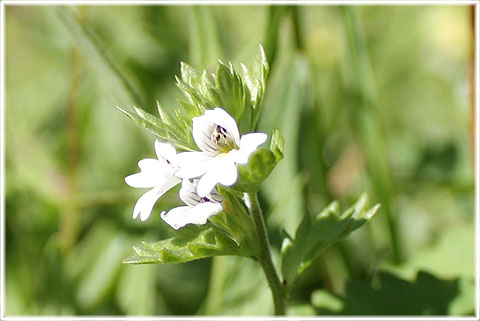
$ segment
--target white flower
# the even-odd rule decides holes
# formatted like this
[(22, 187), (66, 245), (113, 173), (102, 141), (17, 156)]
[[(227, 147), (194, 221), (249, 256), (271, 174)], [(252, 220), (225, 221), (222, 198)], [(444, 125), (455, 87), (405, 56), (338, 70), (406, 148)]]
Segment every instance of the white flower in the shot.
[(223, 209), (221, 204), (222, 198), (214, 191), (206, 196), (201, 197), (196, 193), (198, 180), (192, 182), (188, 179), (184, 179), (179, 193), (180, 199), (188, 206), (182, 206), (171, 209), (167, 214), (164, 210), (160, 215), (163, 220), (174, 229), (178, 229), (188, 224), (195, 224), (200, 225), (205, 224), (210, 216), (220, 213)]
[(142, 172), (125, 177), (125, 182), (129, 185), (136, 188), (153, 188), (141, 196), (136, 203), (134, 208), (133, 215), (134, 219), (140, 216), (141, 221), (148, 219), (155, 203), (163, 194), (182, 181), (174, 175), (178, 168), (176, 165), (176, 151), (174, 146), (169, 143), (165, 143), (155, 140), (155, 149), (158, 159), (153, 159), (149, 158), (140, 160), (138, 164)]
[(237, 169), (235, 164), (246, 164), (250, 155), (262, 144), (266, 141), (267, 137), (266, 133), (250, 133), (240, 137), (237, 125), (234, 119), (226, 112), (220, 108), (216, 108), (212, 110), (206, 110), (203, 116), (193, 118), (193, 137), (201, 152), (184, 152), (177, 155), (178, 163), (180, 168), (176, 175), (182, 178), (191, 178), (200, 177), (198, 184), (197, 192), (200, 197), (204, 197), (209, 194), (217, 183), (227, 186), (233, 185), (237, 179)]

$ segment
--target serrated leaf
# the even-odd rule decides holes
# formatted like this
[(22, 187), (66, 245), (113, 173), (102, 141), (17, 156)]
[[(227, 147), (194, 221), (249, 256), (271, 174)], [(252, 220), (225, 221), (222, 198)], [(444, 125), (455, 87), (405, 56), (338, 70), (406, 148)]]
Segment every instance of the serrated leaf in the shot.
[(252, 107), (250, 115), (250, 130), (254, 130), (260, 113), (263, 102), (263, 99), (266, 87), (266, 82), (268, 77), (269, 69), (269, 65), (263, 48), (260, 44), (258, 54), (255, 62), (251, 68), (249, 68), (243, 64), (241, 64), (243, 80), (250, 93), (250, 103)]
[(191, 87), (195, 87), (199, 85), (200, 81), (199, 75), (198, 74), (194, 69), (194, 68), (184, 62), (180, 62), (180, 66), (181, 76), (182, 81), (187, 84)]
[(191, 103), (184, 100), (179, 99), (176, 101), (178, 101), (183, 109), (187, 114), (189, 117), (193, 119), (195, 117), (202, 115), (204, 111), (204, 109), (197, 105), (195, 105)]
[[(183, 119), (179, 116), (177, 120), (173, 120), (168, 114), (163, 114), (163, 118), (167, 120), (165, 122), (140, 108), (133, 106), (133, 110), (127, 110), (121, 107), (117, 106), (117, 108), (129, 117), (139, 126), (146, 129), (162, 139), (170, 141), (183, 150), (196, 150), (196, 147), (190, 135), (189, 127), (185, 125), (182, 126), (178, 125), (178, 119)], [(172, 123), (172, 127), (168, 125)]]
[(354, 205), (340, 215), (338, 203), (334, 202), (328, 206), (313, 219), (306, 215), (296, 232), (295, 240), (290, 240), (291, 243), (283, 248), (282, 267), (282, 276), (290, 286), (295, 280), (311, 263), (315, 259), (327, 248), (331, 245), (337, 242), (361, 226), (373, 217), (379, 209), (380, 204), (368, 209), (368, 197), (365, 192)]
[(225, 64), (219, 60), (216, 70), (214, 74), (209, 74), (204, 70), (201, 75), (186, 63), (181, 62), (181, 76), (176, 78), (177, 87), (181, 90), (187, 101), (179, 100), (180, 104), (184, 107), (187, 114), (193, 118), (203, 113), (205, 109), (211, 109), (217, 107), (221, 107), (237, 120), (241, 132), (249, 132), (253, 130), (257, 121), (263, 99), (268, 71), (268, 64), (261, 46), (257, 60), (250, 69), (242, 63), (242, 75), (236, 72), (231, 63)]
[(242, 80), (238, 74), (233, 69), (233, 67), (229, 68), (219, 61), (215, 75), (215, 87), (210, 88), (210, 96), (215, 105), (223, 108), (238, 121), (240, 120), (245, 108), (248, 108), (250, 97), (250, 93), (246, 91)]
[(156, 242), (143, 242), (133, 248), (136, 254), (124, 259), (124, 263), (139, 264), (155, 263), (160, 264), (188, 262), (194, 260), (219, 255), (226, 255), (249, 256), (249, 253), (239, 246), (231, 239), (216, 228), (209, 225), (201, 226), (189, 226), (181, 229), (175, 232), (175, 237)]

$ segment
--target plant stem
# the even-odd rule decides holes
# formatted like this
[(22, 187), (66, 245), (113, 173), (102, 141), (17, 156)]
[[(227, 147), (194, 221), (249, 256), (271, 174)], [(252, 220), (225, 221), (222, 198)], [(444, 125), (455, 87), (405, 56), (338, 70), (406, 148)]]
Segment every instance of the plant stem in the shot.
[(258, 200), (257, 193), (256, 191), (245, 193), (245, 201), (254, 224), (254, 225), (258, 239), (260, 250), (258, 260), (263, 269), (269, 285), (271, 289), (274, 303), (274, 311), (275, 315), (285, 315), (286, 311), (286, 292), (280, 281), (272, 261), (271, 255), (270, 253), (268, 237), (264, 220)]

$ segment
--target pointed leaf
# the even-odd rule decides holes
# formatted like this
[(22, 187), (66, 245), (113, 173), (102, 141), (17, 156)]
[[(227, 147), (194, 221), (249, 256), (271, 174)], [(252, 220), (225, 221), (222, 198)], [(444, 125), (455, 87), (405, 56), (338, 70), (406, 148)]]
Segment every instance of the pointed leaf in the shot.
[(219, 255), (228, 255), (249, 256), (249, 253), (239, 246), (231, 239), (214, 227), (210, 225), (196, 226), (190, 225), (175, 232), (175, 237), (157, 242), (144, 242), (134, 247), (135, 254), (125, 259), (124, 263), (142, 264), (153, 263), (161, 264), (186, 262), (198, 259)]
[(290, 286), (295, 280), (311, 263), (315, 259), (319, 256), (321, 252), (331, 245), (337, 242), (361, 226), (375, 215), (381, 205), (377, 205), (368, 209), (368, 198), (365, 192), (354, 205), (342, 214), (339, 211), (338, 203), (333, 202), (313, 219), (306, 214), (296, 233), (295, 240), (288, 240), (282, 248), (283, 252), (282, 263), (282, 276)]

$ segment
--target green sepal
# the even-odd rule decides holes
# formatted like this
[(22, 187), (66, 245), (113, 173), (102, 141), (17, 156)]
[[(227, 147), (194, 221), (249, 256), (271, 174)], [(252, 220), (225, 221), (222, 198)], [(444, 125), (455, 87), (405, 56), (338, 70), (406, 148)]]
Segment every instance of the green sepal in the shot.
[(259, 189), (260, 185), (270, 174), (276, 165), (283, 157), (283, 138), (277, 129), (272, 130), (272, 139), (269, 148), (263, 147), (259, 148), (254, 152), (250, 156), (246, 165), (237, 165), (238, 173), (238, 179), (233, 188), (237, 191), (246, 192)]
[(338, 202), (334, 202), (329, 205), (314, 218), (306, 215), (298, 228), (294, 239), (288, 237), (284, 239), (282, 247), (282, 274), (285, 281), (291, 286), (295, 280), (326, 248), (342, 239), (371, 219), (377, 212), (380, 206), (379, 203), (373, 207), (368, 208), (368, 197), (365, 192), (351, 208), (340, 214)]
[(144, 242), (133, 247), (135, 254), (123, 260), (122, 262), (132, 264), (145, 264), (152, 263), (161, 264), (186, 262), (194, 260), (213, 256), (222, 255), (250, 256), (250, 253), (246, 251), (216, 227), (209, 224), (200, 226), (190, 225), (182, 228), (176, 231), (174, 237), (156, 242)]

